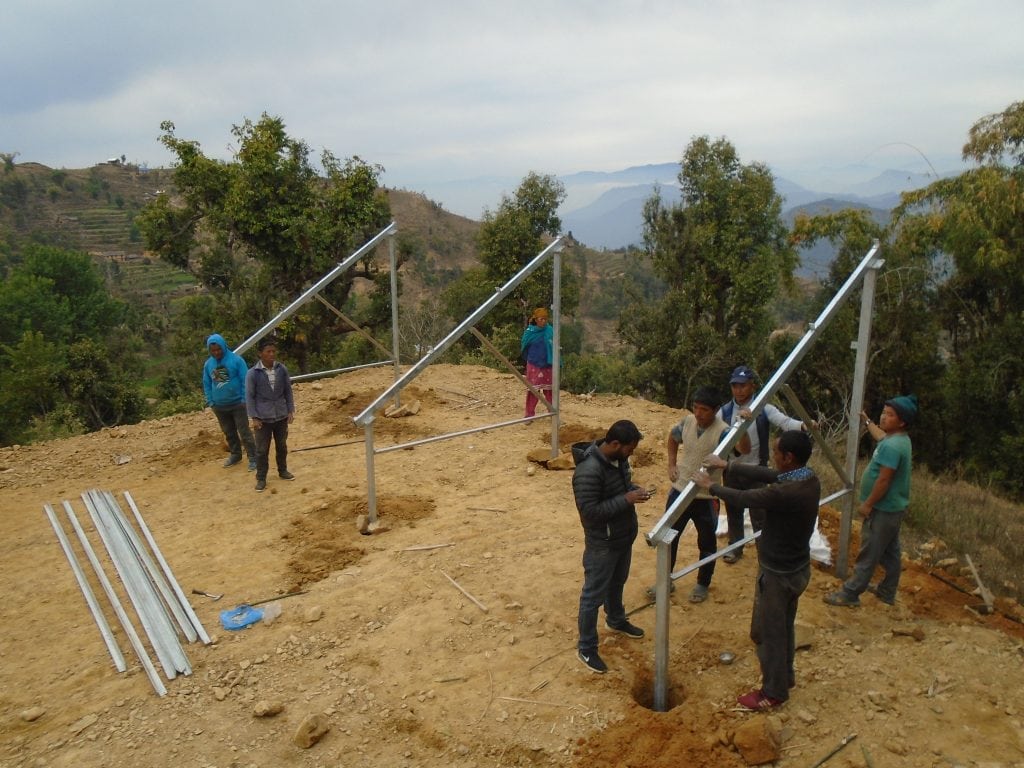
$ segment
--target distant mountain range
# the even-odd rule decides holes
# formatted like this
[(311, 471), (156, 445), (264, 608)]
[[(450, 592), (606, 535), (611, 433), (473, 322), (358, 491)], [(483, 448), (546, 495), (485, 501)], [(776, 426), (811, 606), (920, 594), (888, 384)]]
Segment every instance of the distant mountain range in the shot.
[[(568, 193), (561, 214), (564, 229), (572, 232), (575, 238), (591, 247), (613, 249), (642, 243), (642, 212), (644, 203), (658, 189), (666, 203), (675, 203), (679, 201), (678, 176), (679, 164), (661, 164), (635, 167), (618, 172), (604, 173), (585, 172), (560, 177)], [(785, 217), (790, 223), (800, 211), (817, 212), (854, 207), (870, 209), (880, 221), (887, 220), (889, 211), (899, 202), (901, 192), (922, 187), (935, 180), (934, 176), (897, 170), (885, 170), (867, 181), (851, 184), (843, 190), (816, 191), (808, 189), (788, 179), (776, 176), (776, 188), (785, 200)], [(574, 201), (588, 200), (585, 204), (574, 206)]]

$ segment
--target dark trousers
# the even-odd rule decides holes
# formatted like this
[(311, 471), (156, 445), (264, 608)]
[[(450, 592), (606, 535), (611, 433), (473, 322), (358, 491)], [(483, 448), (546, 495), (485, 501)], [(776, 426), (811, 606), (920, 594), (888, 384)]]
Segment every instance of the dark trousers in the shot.
[[(698, 499), (692, 501), (672, 526), (680, 535), (675, 538), (671, 545), (671, 559), (670, 570), (674, 571), (680, 539), (687, 524), (692, 520), (697, 532), (697, 541), (700, 560), (717, 552), (717, 542), (716, 535), (717, 521), (712, 499)], [(715, 568), (715, 561), (698, 568), (697, 583), (706, 586), (710, 585)], [(666, 511), (681, 493), (674, 488), (669, 493), (666, 503)]]
[(287, 451), (288, 419), (284, 418), (274, 422), (262, 422), (262, 426), (255, 431), (256, 459), (257, 466), (256, 471), (258, 480), (265, 480), (269, 469), (269, 450), (271, 438), (274, 439), (276, 464), (279, 473), (287, 471)]
[(608, 624), (619, 627), (627, 620), (623, 602), (623, 591), (630, 570), (633, 541), (612, 543), (588, 539), (585, 543), (583, 557), (584, 583), (579, 602), (578, 623), (579, 636), (578, 649), (585, 653), (596, 651), (598, 646), (597, 622), (599, 609), (603, 604)]
[(755, 645), (762, 672), (762, 689), (765, 695), (783, 701), (789, 699), (789, 688), (795, 685), (794, 659), (795, 655), (795, 632), (794, 625), (800, 596), (810, 582), (810, 564), (797, 572), (789, 574), (778, 574), (760, 569), (756, 586), (752, 614), (750, 636)]
[[(726, 514), (728, 525), (728, 543), (732, 544), (744, 538), (745, 531), (744, 526), (744, 507), (734, 509), (732, 505), (726, 505)], [(764, 487), (762, 483), (754, 481), (741, 481), (726, 476), (725, 483), (727, 487), (742, 490), (749, 490)], [(749, 513), (753, 531), (761, 531), (767, 511), (759, 508), (750, 508)], [(742, 554), (741, 550), (736, 554)]]
[(861, 525), (861, 547), (856, 560), (853, 573), (842, 586), (847, 596), (856, 597), (866, 590), (877, 566), (882, 565), (884, 575), (877, 587), (877, 594), (880, 599), (892, 600), (896, 598), (901, 572), (901, 548), (899, 535), (905, 512), (884, 512), (876, 509)]
[(218, 420), (221, 429), (227, 441), (230, 454), (234, 457), (241, 457), (243, 444), (249, 461), (256, 458), (256, 450), (253, 433), (250, 429), (245, 404), (241, 403), (234, 406), (220, 407), (214, 406), (212, 409)]

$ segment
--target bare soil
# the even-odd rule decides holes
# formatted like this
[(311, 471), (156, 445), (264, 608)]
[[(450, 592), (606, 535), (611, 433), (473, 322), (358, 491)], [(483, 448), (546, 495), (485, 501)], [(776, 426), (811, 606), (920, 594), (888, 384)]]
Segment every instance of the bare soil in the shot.
[[(390, 529), (360, 536), (355, 520), (367, 511), (366, 453), (351, 418), (387, 388), (392, 372), (382, 367), (298, 386), (289, 467), (298, 479), (284, 482), (271, 471), (267, 492), (257, 494), (244, 464), (223, 469), (224, 446), (212, 414), (194, 413), (56, 442), (0, 450), (0, 595), (0, 766), (417, 766), (449, 768), (476, 766), (743, 766), (732, 733), (752, 718), (770, 718), (784, 739), (778, 766), (812, 766), (853, 733), (857, 738), (828, 761), (829, 766), (1024, 766), (1024, 645), (1013, 607), (986, 617), (967, 609), (981, 601), (939, 580), (910, 552), (897, 604), (892, 608), (865, 594), (860, 609), (831, 609), (820, 598), (839, 583), (829, 569), (817, 568), (799, 611), (798, 683), (789, 702), (774, 714), (742, 712), (734, 698), (759, 684), (758, 666), (747, 633), (756, 559), (752, 550), (734, 566), (719, 564), (707, 603), (688, 604), (689, 583), (680, 583), (670, 609), (670, 712), (653, 712), (654, 612), (643, 591), (653, 582), (654, 552), (639, 538), (626, 603), (648, 635), (640, 641), (602, 632), (601, 652), (612, 670), (605, 676), (591, 675), (575, 658), (576, 614), (581, 578), (582, 538), (567, 471), (551, 471), (527, 461), (527, 452), (551, 444), (547, 420), (379, 454), (375, 460), (379, 517)], [(42, 507), (68, 500), (84, 518), (80, 493), (92, 488), (131, 493), (182, 587), (226, 595), (219, 601), (191, 594), (191, 602), (214, 642), (185, 646), (194, 674), (166, 681), (168, 695), (158, 698), (119, 628), (114, 632), (130, 664), (126, 674), (117, 673)], [(524, 393), (512, 376), (484, 368), (432, 366), (403, 393), (403, 403), (420, 400), (418, 415), (376, 421), (377, 448), (520, 417)], [(664, 509), (663, 437), (679, 414), (663, 406), (620, 396), (562, 399), (561, 444), (598, 435), (616, 418), (631, 418), (648, 437), (633, 458), (637, 482), (658, 485), (657, 499), (640, 507), (642, 531), (650, 530)], [(221, 610), (299, 590), (306, 593), (280, 600), (281, 617), (238, 631), (221, 628)], [(310, 714), (321, 714), (331, 730), (307, 750), (292, 743), (297, 725)], [(836, 547), (836, 512), (825, 509), (821, 528)], [(273, 718), (253, 714), (260, 701), (284, 706)], [(681, 542), (684, 558), (697, 554), (692, 529)], [(737, 654), (731, 666), (717, 662), (725, 649)]]

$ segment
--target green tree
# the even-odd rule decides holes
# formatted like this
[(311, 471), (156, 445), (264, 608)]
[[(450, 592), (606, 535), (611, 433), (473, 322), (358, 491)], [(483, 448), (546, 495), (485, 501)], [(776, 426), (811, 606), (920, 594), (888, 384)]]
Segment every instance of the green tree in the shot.
[[(96, 267), (86, 254), (70, 252), (48, 246), (28, 246), (7, 280), (0, 284), (0, 416), (3, 422), (0, 437), (4, 442), (67, 433), (68, 428), (94, 428), (141, 419), (143, 402), (138, 390), (139, 342), (128, 319), (132, 316), (126, 303), (111, 298)], [(52, 419), (59, 403), (65, 410), (59, 419)]]
[[(264, 114), (258, 122), (247, 120), (231, 129), (238, 147), (232, 162), (223, 162), (206, 157), (197, 142), (178, 138), (172, 122), (163, 122), (161, 142), (177, 157), (173, 178), (180, 197), (160, 197), (135, 217), (148, 247), (169, 262), (193, 272), (217, 297), (221, 328), (256, 328), (388, 223), (390, 216), (386, 195), (377, 184), (382, 169), (354, 157), (343, 162), (326, 150), (320, 157), (321, 174), (314, 169), (306, 143), (288, 136), (282, 119)], [(352, 331), (349, 326), (317, 306), (310, 306), (280, 330), (282, 351), (298, 362), (299, 370), (305, 370), (310, 348), (322, 349)], [(335, 306), (345, 306), (355, 277), (374, 280), (379, 271), (369, 256), (355, 268), (333, 281), (321, 295)]]
[(144, 404), (137, 384), (109, 354), (103, 345), (92, 339), (82, 339), (69, 346), (67, 353), (67, 365), (58, 375), (59, 386), (74, 408), (78, 417), (91, 431), (118, 424), (138, 422), (142, 417)]
[(930, 440), (922, 446), (924, 455), (937, 464), (962, 463), (971, 479), (992, 482), (1020, 497), (1024, 495), (1024, 481), (1016, 462), (1024, 429), (1024, 395), (1018, 383), (1024, 378), (1024, 363), (1017, 349), (1024, 339), (1024, 102), (1016, 102), (1000, 113), (981, 118), (971, 129), (962, 157), (979, 165), (953, 178), (942, 179), (921, 190), (906, 194), (893, 217), (899, 228), (899, 243), (950, 272), (942, 283), (932, 309), (947, 339), (942, 351), (948, 360), (941, 407), (931, 409), (929, 417), (942, 425), (942, 440)]
[[(932, 259), (913, 248), (909, 230), (894, 235), (890, 227), (877, 224), (866, 210), (852, 208), (815, 217), (799, 217), (794, 225), (793, 241), (807, 248), (824, 239), (836, 246), (836, 256), (811, 305), (812, 315), (816, 315), (829, 303), (877, 239), (882, 245), (878, 255), (885, 262), (876, 282), (872, 336), (865, 386), (865, 406), (870, 409), (878, 408), (885, 399), (899, 393), (913, 392), (934, 404), (943, 369), (939, 355), (939, 329), (932, 309), (940, 276), (936, 274)], [(815, 416), (837, 433), (845, 429), (852, 391), (856, 350), (849, 344), (858, 334), (860, 303), (858, 293), (848, 300), (789, 381)], [(776, 365), (791, 351), (795, 339), (788, 339), (781, 347), (771, 350)]]
[[(530, 172), (522, 181), (513, 196), (504, 195), (497, 209), (485, 212), (477, 238), (480, 267), (468, 270), (446, 287), (442, 294), (442, 303), (451, 319), (459, 322), (487, 299), (544, 249), (547, 239), (558, 234), (562, 224), (556, 212), (565, 196), (564, 186), (552, 176)], [(509, 359), (519, 358), (519, 339), (533, 307), (551, 305), (552, 298), (553, 259), (549, 258), (478, 324), (480, 330), (490, 336), (492, 342)], [(579, 280), (572, 267), (572, 261), (563, 254), (561, 277), (561, 308), (564, 315), (572, 315), (578, 306), (580, 293)], [(461, 343), (475, 360), (488, 361), (489, 353), (481, 357), (477, 352), (478, 341), (467, 336)]]
[(682, 198), (679, 204), (667, 206), (657, 192), (644, 208), (644, 244), (657, 274), (668, 286), (661, 301), (631, 302), (629, 312), (620, 319), (619, 334), (636, 349), (638, 388), (677, 406), (686, 404), (695, 385), (723, 381), (728, 369), (741, 361), (755, 361), (771, 330), (769, 309), (782, 281), (789, 280), (797, 261), (781, 218), (781, 201), (768, 168), (761, 163), (742, 164), (733, 145), (723, 138), (713, 141), (705, 136), (693, 140), (683, 154), (679, 176)]
[(58, 377), (66, 367), (63, 350), (60, 345), (50, 342), (38, 331), (27, 330), (12, 344), (0, 344), (0, 444), (7, 445), (23, 441), (28, 438), (29, 425), (34, 417), (46, 417), (56, 405), (59, 397)]
[(31, 245), (23, 251), (21, 262), (13, 270), (8, 280), (0, 284), (0, 342), (13, 343), (26, 330), (40, 331), (47, 340), (66, 344), (85, 337), (102, 338), (125, 319), (128, 308), (126, 304), (111, 297), (100, 274), (87, 254), (71, 252), (50, 246)]
[[(544, 248), (546, 238), (560, 234), (561, 222), (556, 210), (565, 198), (564, 186), (552, 176), (530, 172), (522, 181), (513, 196), (503, 196), (497, 210), (485, 212), (478, 237), (480, 260), (487, 277), (496, 288), (512, 277)], [(522, 328), (534, 307), (550, 305), (553, 263), (549, 258), (504, 302), (492, 312), (486, 325), (494, 326), (512, 324)], [(579, 286), (568, 259), (563, 259), (561, 307), (564, 314), (573, 314), (578, 303)]]

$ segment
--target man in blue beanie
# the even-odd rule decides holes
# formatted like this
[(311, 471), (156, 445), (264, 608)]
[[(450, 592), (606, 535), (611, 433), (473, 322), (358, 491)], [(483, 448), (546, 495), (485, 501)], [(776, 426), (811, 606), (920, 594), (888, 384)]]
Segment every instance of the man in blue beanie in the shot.
[(245, 401), (245, 384), (248, 367), (244, 359), (230, 350), (227, 343), (221, 335), (214, 333), (207, 340), (208, 358), (203, 369), (203, 383), (206, 405), (212, 409), (217, 418), (228, 444), (229, 456), (224, 463), (224, 467), (231, 467), (241, 461), (243, 443), (249, 462), (249, 471), (256, 470), (256, 451), (254, 438), (248, 423)]
[[(867, 589), (888, 605), (895, 604), (901, 569), (900, 529), (910, 499), (912, 448), (907, 429), (918, 417), (918, 405), (916, 395), (898, 396), (886, 401), (877, 425), (865, 413), (861, 414), (869, 433), (878, 443), (862, 479), (859, 512), (862, 517), (861, 544), (853, 573), (840, 589), (825, 596), (823, 601), (832, 606), (859, 607), (859, 595)], [(884, 576), (877, 586), (870, 586), (871, 577), (879, 564), (884, 569)]]

